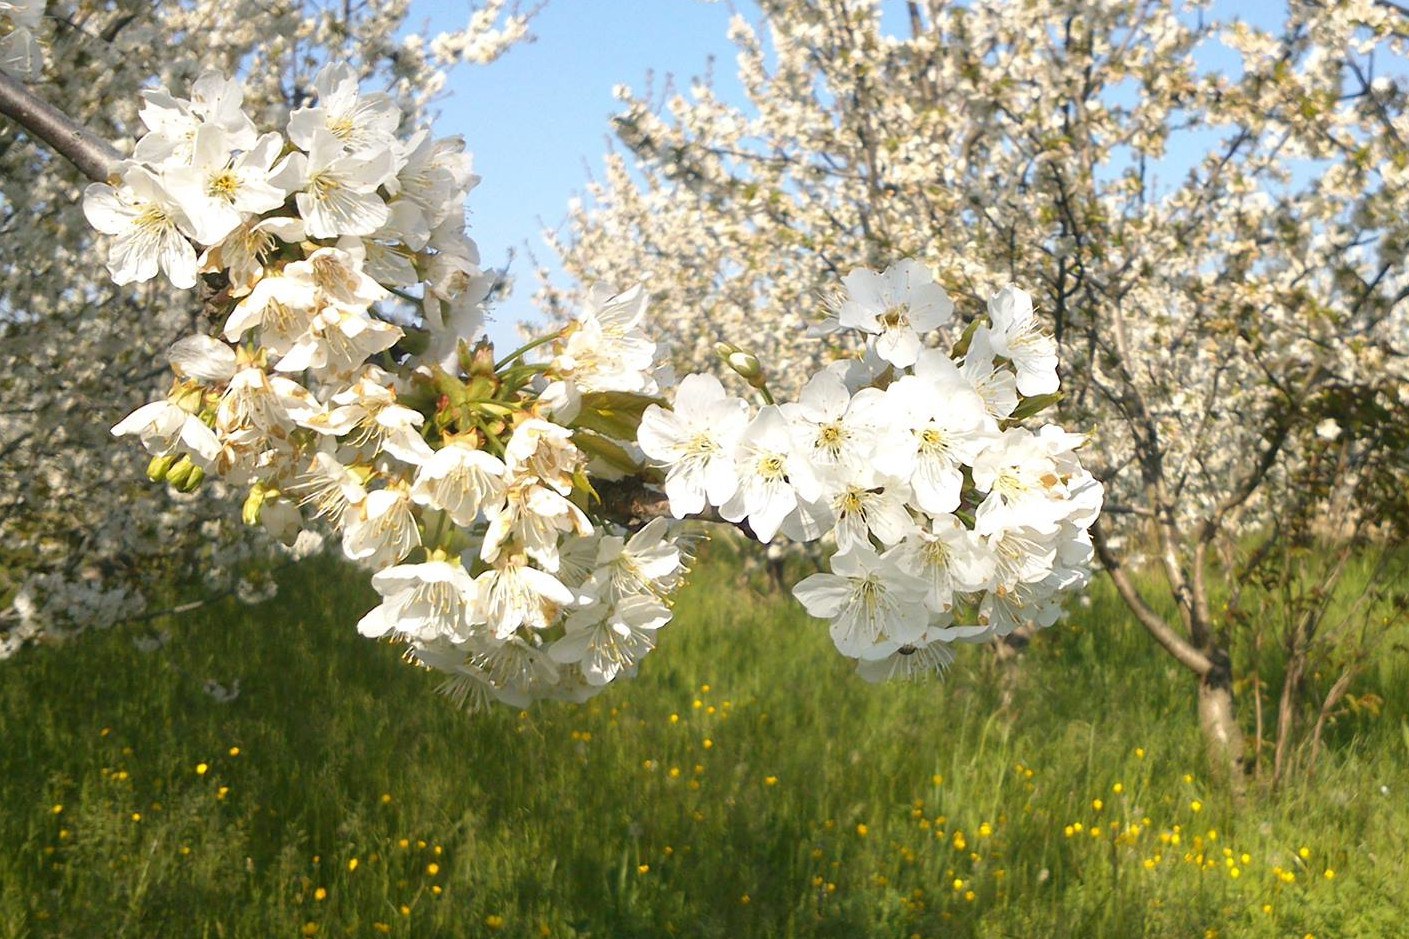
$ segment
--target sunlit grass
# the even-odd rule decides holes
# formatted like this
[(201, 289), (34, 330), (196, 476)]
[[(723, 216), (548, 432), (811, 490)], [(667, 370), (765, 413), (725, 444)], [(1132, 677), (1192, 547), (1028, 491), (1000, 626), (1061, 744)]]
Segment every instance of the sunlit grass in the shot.
[[(395, 647), (362, 641), (351, 626), (373, 601), (365, 586), (327, 562), (291, 575), (279, 600), (258, 608), (228, 606), (170, 625), (175, 640), (162, 652), (142, 654), (123, 631), (90, 636), (67, 648), (33, 650), (0, 670), (0, 936), (954, 936), (1394, 936), (1409, 913), (1399, 874), (1409, 860), (1409, 736), (1403, 683), (1376, 672), (1359, 689), (1385, 698), (1380, 714), (1347, 713), (1317, 780), (1238, 809), (1205, 776), (1188, 679), (1151, 647), (1105, 590), (1036, 642), (1016, 670), (979, 649), (966, 650), (946, 681), (916, 687), (866, 686), (830, 648), (824, 628), (717, 556), (701, 566), (642, 675), (589, 703), (465, 716), (433, 692), (435, 678), (402, 665)], [(222, 705), (201, 691), (205, 679), (240, 680), (240, 698)]]

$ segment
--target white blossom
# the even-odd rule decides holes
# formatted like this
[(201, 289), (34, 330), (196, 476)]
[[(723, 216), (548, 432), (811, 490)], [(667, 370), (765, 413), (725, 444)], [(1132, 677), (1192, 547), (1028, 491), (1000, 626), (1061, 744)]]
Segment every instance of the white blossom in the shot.
[(83, 204), (85, 214), (94, 229), (114, 237), (109, 254), (108, 267), (114, 283), (119, 285), (150, 280), (161, 270), (178, 289), (194, 287), (197, 277), (197, 255), (188, 238), (194, 234), (193, 226), (178, 203), (154, 174), (142, 166), (129, 165), (122, 174), (122, 185), (116, 189), (104, 183), (94, 183), (85, 190)]
[(356, 74), (344, 63), (333, 63), (324, 67), (312, 81), (318, 99), (315, 106), (297, 109), (289, 115), (288, 134), (291, 141), (300, 148), (312, 152), (320, 143), (319, 138), (326, 135), (351, 154), (359, 154), (365, 151), (390, 152), (396, 141), (394, 135), (402, 115), (388, 95), (381, 93), (365, 93), (360, 90)]
[(721, 506), (735, 494), (739, 479), (734, 464), (734, 450), (749, 419), (747, 402), (728, 396), (718, 379), (710, 375), (687, 375), (678, 385), (672, 409), (668, 410), (654, 404), (646, 407), (638, 432), (637, 441), (645, 454), (668, 467), (664, 488), (669, 499), (672, 514), (677, 518), (699, 513), (706, 505)]
[(271, 211), (281, 207), (289, 191), (276, 183), (279, 173), (275, 165), (284, 144), (279, 134), (263, 134), (250, 150), (234, 156), (228, 136), (218, 125), (204, 124), (196, 130), (190, 164), (167, 169), (163, 179), (167, 190), (189, 220), (195, 239), (203, 245), (217, 245), (251, 216)]
[(504, 546), (511, 543), (549, 571), (556, 571), (559, 565), (557, 545), (561, 534), (589, 535), (593, 530), (591, 523), (579, 508), (557, 491), (528, 481), (522, 481), (506, 489), (503, 505), (497, 509), (483, 537), (481, 560), (495, 562)]
[(408, 491), (402, 487), (375, 490), (357, 503), (348, 505), (343, 517), (343, 551), (346, 556), (375, 570), (395, 564), (407, 556), (421, 541)]
[(513, 476), (533, 476), (563, 495), (570, 494), (573, 486), (572, 475), (581, 463), (581, 454), (571, 440), (572, 432), (566, 428), (542, 419), (530, 419), (517, 426), (505, 447), (505, 462), (508, 473)]
[(953, 304), (944, 289), (934, 281), (933, 275), (920, 261), (906, 260), (893, 265), (880, 275), (865, 269), (853, 271), (842, 280), (848, 296), (840, 308), (838, 318), (841, 327), (857, 329), (876, 336), (875, 347), (879, 356), (897, 367), (907, 367), (913, 364), (922, 346), (921, 336), (948, 322), (952, 316)]
[(956, 593), (971, 593), (984, 590), (993, 585), (995, 570), (994, 557), (981, 537), (968, 529), (953, 515), (934, 516), (928, 530), (916, 529), (897, 550), (896, 560), (904, 569), (922, 579), (928, 587), (923, 601), (934, 612), (945, 612), (952, 607)]
[(759, 412), (742, 432), (735, 450), (735, 472), (739, 481), (737, 490), (720, 508), (721, 517), (735, 522), (747, 520), (755, 536), (761, 541), (770, 541), (785, 518), (797, 508), (799, 500), (815, 501), (821, 493), (821, 486), (803, 450), (796, 444), (785, 417), (777, 406), (765, 406)]
[(816, 468), (837, 467), (848, 472), (854, 472), (864, 467), (875, 449), (886, 420), (882, 411), (886, 404), (885, 393), (875, 388), (864, 388), (852, 394), (840, 376), (834, 370), (825, 370), (814, 375), (803, 388), (797, 402), (782, 404), (782, 410), (797, 430), (809, 460)]
[(478, 600), (476, 584), (460, 564), (438, 559), (417, 564), (399, 565), (380, 570), (372, 576), (372, 585), (384, 599), (357, 624), (361, 635), (374, 638), (395, 634), (410, 639), (429, 642), (442, 638), (463, 643), (470, 638), (472, 624), (476, 621)]
[(926, 587), (923, 581), (902, 569), (892, 551), (880, 556), (868, 546), (857, 546), (848, 552), (831, 558), (832, 573), (813, 574), (793, 587), (793, 594), (811, 616), (832, 620), (830, 631), (834, 643), (840, 652), (851, 657), (863, 657), (883, 642), (904, 643), (919, 639), (929, 621), (930, 614), (922, 602)]
[(609, 609), (601, 602), (574, 612), (567, 620), (564, 635), (549, 648), (549, 654), (555, 661), (565, 664), (579, 664), (587, 681), (594, 685), (607, 684), (624, 670), (633, 669), (639, 659), (655, 647), (654, 633), (671, 619), (671, 612), (653, 596), (633, 595), (611, 605)]
[(1008, 285), (992, 297), (987, 306), (992, 325), (992, 348), (997, 355), (1009, 358), (1016, 370), (1016, 385), (1018, 392), (1026, 396), (1048, 394), (1058, 391), (1057, 352), (1055, 340), (1043, 331), (1043, 326), (1035, 314), (1031, 296), (1013, 285)]
[(577, 604), (577, 595), (550, 573), (529, 566), (523, 556), (505, 556), (499, 558), (495, 566), (481, 574), (475, 580), (482, 600), (485, 619), (495, 639), (507, 639), (520, 629), (543, 630), (556, 621), (561, 613)]
[(390, 209), (376, 191), (395, 172), (391, 149), (375, 149), (354, 154), (345, 153), (340, 140), (329, 131), (320, 128), (313, 131), (307, 143), (307, 155), (296, 153), (289, 156), (289, 172), (300, 190), (295, 197), (299, 212), (311, 237), (334, 238), (345, 235), (371, 235), (389, 219)]
[(457, 525), (464, 527), (472, 525), (481, 512), (494, 517), (500, 512), (505, 500), (507, 470), (502, 460), (463, 441), (451, 441), (420, 464), (412, 490), (412, 498), (419, 504), (447, 511)]
[(136, 434), (149, 453), (160, 456), (184, 451), (195, 454), (207, 461), (213, 460), (219, 452), (220, 447), (218, 439), (210, 428), (195, 416), (170, 400), (147, 403), (130, 414), (111, 429), (113, 436)]

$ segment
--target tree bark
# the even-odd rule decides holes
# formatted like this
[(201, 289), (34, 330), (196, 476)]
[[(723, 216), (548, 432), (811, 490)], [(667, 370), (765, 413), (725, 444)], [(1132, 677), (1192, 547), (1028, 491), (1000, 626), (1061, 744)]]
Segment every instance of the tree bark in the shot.
[(1199, 679), (1197, 700), (1200, 726), (1206, 742), (1209, 762), (1213, 772), (1225, 780), (1237, 798), (1245, 792), (1246, 784), (1244, 765), (1244, 735), (1237, 717), (1232, 685), (1231, 663), (1227, 651), (1215, 648), (1208, 652), (1213, 667)]
[(106, 182), (122, 156), (113, 146), (33, 92), (23, 84), (10, 76), (0, 73), (0, 113), (12, 120), (36, 139), (42, 141), (73, 164), (90, 179), (96, 182)]
[(1141, 624), (1168, 653), (1192, 672), (1198, 681), (1197, 704), (1200, 728), (1203, 734), (1212, 771), (1227, 782), (1235, 797), (1241, 798), (1246, 788), (1244, 736), (1237, 717), (1232, 688), (1232, 670), (1229, 652), (1216, 644), (1213, 632), (1201, 618), (1202, 609), (1191, 606), (1188, 617), (1191, 622), (1206, 624), (1199, 629), (1203, 641), (1197, 645), (1174, 628), (1145, 601), (1108, 544), (1100, 521), (1092, 529), (1094, 552), (1112, 580), (1119, 594)]

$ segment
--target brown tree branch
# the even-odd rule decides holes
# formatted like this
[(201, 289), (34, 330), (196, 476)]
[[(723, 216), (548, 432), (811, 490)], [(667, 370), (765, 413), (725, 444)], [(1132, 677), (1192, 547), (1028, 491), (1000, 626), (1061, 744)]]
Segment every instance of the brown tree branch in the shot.
[(1098, 558), (1110, 577), (1121, 597), (1150, 635), (1177, 660), (1201, 678), (1213, 669), (1212, 660), (1175, 631), (1161, 616), (1150, 607), (1108, 545), (1100, 520), (1091, 529), (1093, 545)]
[(33, 92), (21, 82), (0, 71), (0, 113), (12, 120), (34, 138), (45, 143), (57, 153), (68, 160), (90, 179), (96, 182), (107, 182), (116, 165), (123, 157), (113, 146)]
[[(668, 499), (663, 492), (647, 488), (646, 484), (639, 478), (627, 478), (619, 480), (594, 482), (594, 487), (601, 500), (601, 515), (633, 530), (658, 517), (670, 516)], [(714, 508), (707, 506), (705, 512), (689, 517), (694, 520), (735, 526), (747, 531), (742, 523), (732, 523), (722, 518)]]

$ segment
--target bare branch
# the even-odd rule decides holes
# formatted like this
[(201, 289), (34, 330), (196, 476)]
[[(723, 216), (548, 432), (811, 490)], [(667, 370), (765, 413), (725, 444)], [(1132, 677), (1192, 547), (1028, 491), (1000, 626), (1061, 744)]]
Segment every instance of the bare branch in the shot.
[(35, 94), (21, 82), (0, 71), (0, 113), (11, 119), (34, 138), (46, 144), (58, 154), (68, 160), (90, 179), (96, 182), (106, 182), (112, 174), (114, 166), (123, 157), (115, 148), (69, 116)]
[[(649, 488), (640, 478), (625, 478), (620, 480), (593, 483), (601, 501), (601, 512), (604, 516), (629, 528), (635, 529), (656, 518), (670, 516), (668, 500), (663, 492)], [(707, 507), (706, 511), (691, 518), (703, 521), (730, 525), (735, 524), (725, 520), (712, 508)]]
[(1097, 556), (1110, 577), (1122, 599), (1151, 636), (1177, 660), (1201, 678), (1214, 669), (1212, 660), (1175, 631), (1164, 619), (1149, 606), (1109, 547), (1099, 520), (1091, 529), (1093, 543)]
[(1267, 442), (1255, 463), (1247, 470), (1203, 524), (1198, 537), (1199, 543), (1206, 544), (1216, 536), (1223, 521), (1229, 513), (1242, 504), (1255, 493), (1275, 463), (1290, 430), (1286, 419), (1278, 419)]

